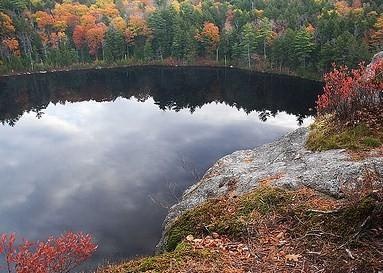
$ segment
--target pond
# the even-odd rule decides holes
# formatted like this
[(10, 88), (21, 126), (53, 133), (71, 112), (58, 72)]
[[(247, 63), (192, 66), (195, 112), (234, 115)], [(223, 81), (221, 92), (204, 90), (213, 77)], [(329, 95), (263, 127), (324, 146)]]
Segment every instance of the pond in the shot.
[(0, 186), (0, 232), (15, 232), (20, 236), (33, 240), (41, 239), (70, 230), (92, 233), (100, 247), (90, 264), (116, 260), (137, 255), (151, 254), (161, 235), (162, 222), (169, 206), (175, 203), (185, 189), (196, 181), (220, 157), (240, 149), (247, 149), (272, 141), (302, 125), (306, 125), (311, 121), (316, 98), (322, 87), (321, 83), (284, 76), (248, 72), (235, 69), (211, 68), (131, 67), (133, 68), (52, 73), (4, 78), (0, 79)]

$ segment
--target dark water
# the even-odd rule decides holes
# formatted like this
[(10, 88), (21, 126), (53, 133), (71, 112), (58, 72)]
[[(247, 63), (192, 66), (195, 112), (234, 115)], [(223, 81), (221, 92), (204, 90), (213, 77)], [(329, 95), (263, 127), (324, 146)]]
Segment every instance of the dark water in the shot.
[(69, 230), (89, 232), (94, 235), (100, 247), (92, 262), (99, 262), (104, 259), (115, 260), (131, 256), (151, 253), (160, 236), (162, 221), (166, 214), (166, 207), (175, 202), (185, 188), (190, 185), (220, 157), (236, 150), (250, 148), (273, 140), (301, 125), (309, 123), (316, 97), (321, 89), (320, 83), (286, 77), (251, 73), (231, 69), (153, 68), (140, 68), (59, 73), (0, 79), (0, 146), (0, 232), (14, 232), (28, 239), (40, 239)]

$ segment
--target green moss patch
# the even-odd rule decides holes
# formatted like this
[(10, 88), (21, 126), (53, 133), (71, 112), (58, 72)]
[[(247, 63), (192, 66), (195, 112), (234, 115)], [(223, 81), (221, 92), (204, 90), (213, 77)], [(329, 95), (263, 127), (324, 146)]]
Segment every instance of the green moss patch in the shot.
[(167, 239), (166, 250), (171, 251), (188, 235), (193, 235), (196, 237), (202, 236), (214, 232), (226, 235), (234, 239), (239, 239), (246, 230), (246, 226), (252, 214), (255, 210), (263, 215), (267, 214), (282, 208), (291, 200), (291, 192), (282, 189), (271, 187), (263, 187), (255, 191), (239, 198), (229, 199), (217, 199), (211, 200), (187, 212), (178, 218), (166, 234)]
[(330, 116), (318, 118), (311, 126), (306, 145), (309, 149), (316, 151), (321, 151), (333, 149), (346, 149), (355, 151), (360, 150), (369, 150), (381, 146), (383, 142), (383, 132), (372, 130), (365, 124), (360, 124), (353, 127), (349, 126), (345, 126), (334, 121)]

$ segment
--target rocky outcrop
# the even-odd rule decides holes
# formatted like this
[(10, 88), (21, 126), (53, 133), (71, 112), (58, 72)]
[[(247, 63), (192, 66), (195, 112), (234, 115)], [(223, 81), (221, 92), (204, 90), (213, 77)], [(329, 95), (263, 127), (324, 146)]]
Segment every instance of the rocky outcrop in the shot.
[[(352, 160), (348, 152), (344, 150), (332, 150), (321, 152), (313, 152), (304, 148), (308, 133), (308, 128), (301, 128), (276, 141), (256, 148), (252, 150), (244, 150), (235, 152), (220, 159), (210, 168), (199, 182), (185, 191), (181, 201), (171, 208), (165, 222), (164, 235), (176, 218), (186, 211), (204, 202), (209, 198), (222, 196), (227, 194), (234, 195), (241, 195), (250, 191), (258, 186), (263, 182), (271, 183), (277, 186), (293, 188), (304, 185), (325, 193), (335, 196), (341, 195), (341, 189), (342, 185), (356, 181), (362, 177), (365, 169), (374, 166), (379, 173), (383, 175), (383, 157), (378, 155), (372, 155), (365, 159), (359, 160)], [(157, 248), (160, 252), (166, 241), (166, 236), (163, 236)]]
[(373, 57), (370, 64), (368, 65), (371, 65), (377, 62), (378, 61), (383, 59), (383, 51), (379, 51), (381, 52), (376, 53)]

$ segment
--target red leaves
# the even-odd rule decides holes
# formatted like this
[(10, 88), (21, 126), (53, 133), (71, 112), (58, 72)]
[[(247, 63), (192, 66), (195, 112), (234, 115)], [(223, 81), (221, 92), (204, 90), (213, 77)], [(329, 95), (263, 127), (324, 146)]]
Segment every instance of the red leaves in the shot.
[(85, 29), (83, 26), (79, 25), (78, 25), (74, 28), (73, 35), (73, 40), (75, 45), (78, 50), (82, 48), (85, 44), (86, 43), (85, 38)]
[(342, 66), (338, 68), (334, 66), (333, 70), (324, 76), (325, 85), (324, 90), (324, 94), (318, 97), (317, 104), (317, 109), (319, 114), (324, 114), (329, 113), (333, 114), (341, 121), (355, 123), (355, 117), (358, 111), (368, 111), (373, 113), (375, 110), (381, 106), (382, 100), (380, 93), (383, 88), (383, 82), (381, 77), (383, 70), (383, 61), (379, 61), (367, 67), (362, 64), (361, 63), (357, 69), (350, 69), (346, 66)]
[(4, 255), (6, 265), (9, 273), (61, 273), (68, 272), (89, 258), (95, 251), (97, 247), (92, 241), (92, 237), (88, 234), (68, 232), (57, 237), (50, 237), (47, 241), (35, 242), (23, 241), (23, 243), (15, 247), (15, 234), (10, 234), (9, 236), (5, 234), (2, 235), (0, 241), (0, 254)]
[(102, 23), (98, 23), (93, 27), (87, 30), (86, 35), (85, 33), (85, 38), (88, 44), (89, 49), (89, 53), (97, 57), (97, 53), (98, 51), (102, 46), (102, 45), (107, 29), (106, 25)]

